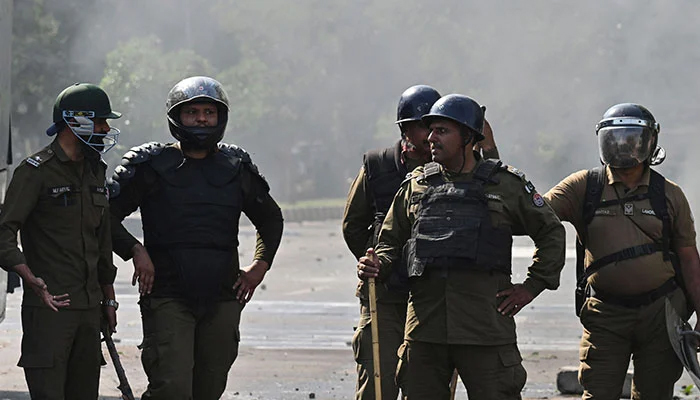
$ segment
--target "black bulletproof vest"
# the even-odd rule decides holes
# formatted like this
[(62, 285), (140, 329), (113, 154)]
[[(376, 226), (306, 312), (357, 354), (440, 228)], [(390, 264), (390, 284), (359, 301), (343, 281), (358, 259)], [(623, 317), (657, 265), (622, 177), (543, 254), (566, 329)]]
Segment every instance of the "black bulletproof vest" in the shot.
[(176, 271), (171, 271), (179, 277), (180, 283), (189, 296), (200, 298), (218, 297), (222, 284), (233, 284), (233, 279), (237, 272), (234, 267), (238, 244), (238, 227), (243, 201), (240, 175), (241, 159), (219, 152), (201, 160), (183, 159), (179, 150), (171, 147), (151, 159), (151, 166), (158, 176), (156, 187), (142, 200), (141, 207), (145, 247), (157, 257), (167, 257)]
[(494, 227), (491, 222), (483, 185), (497, 183), (493, 176), (500, 167), (500, 161), (487, 160), (480, 164), (471, 182), (445, 182), (436, 163), (427, 164), (422, 178), (430, 184), (420, 199), (418, 214), (412, 229), (412, 235), (406, 247), (409, 277), (422, 275), (425, 269), (436, 268), (465, 269), (511, 273), (512, 232), (508, 227), (500, 228)]
[[(401, 160), (402, 144), (399, 140), (394, 146), (379, 150), (373, 150), (365, 154), (363, 162), (368, 184), (369, 194), (371, 198), (374, 215), (372, 234), (367, 247), (374, 247), (377, 243), (382, 224), (397, 192), (408, 172), (406, 167)], [(388, 289), (395, 292), (408, 293), (408, 280), (403, 267), (393, 268), (390, 276), (386, 283)], [(396, 265), (403, 265), (402, 261), (398, 260)]]
[(375, 214), (381, 214), (383, 219), (392, 203), (395, 195), (408, 172), (405, 165), (401, 161), (401, 140), (393, 146), (380, 150), (374, 150), (365, 154), (364, 159), (364, 166), (366, 174), (371, 198), (372, 198)]

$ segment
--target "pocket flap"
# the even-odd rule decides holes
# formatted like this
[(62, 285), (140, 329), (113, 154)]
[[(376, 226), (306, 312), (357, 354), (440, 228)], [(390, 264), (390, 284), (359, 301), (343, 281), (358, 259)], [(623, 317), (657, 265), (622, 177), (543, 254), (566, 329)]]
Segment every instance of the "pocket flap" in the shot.
[(522, 359), (521, 355), (517, 349), (504, 349), (499, 352), (499, 354), (501, 361), (505, 367), (509, 367), (517, 365), (521, 363)]

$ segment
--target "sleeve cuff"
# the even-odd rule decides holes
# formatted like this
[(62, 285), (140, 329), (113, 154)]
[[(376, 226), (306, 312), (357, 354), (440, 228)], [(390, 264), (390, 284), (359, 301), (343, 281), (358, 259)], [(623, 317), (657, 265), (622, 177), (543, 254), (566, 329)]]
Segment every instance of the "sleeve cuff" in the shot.
[(4, 270), (10, 272), (15, 272), (13, 267), (22, 264), (26, 264), (26, 260), (23, 254), (18, 250), (16, 254), (13, 254), (9, 257), (4, 260), (0, 266)]
[(112, 285), (115, 280), (117, 272), (117, 268), (113, 266), (109, 268), (105, 268), (101, 269), (98, 273), (98, 281), (100, 285)]
[(523, 283), (523, 286), (534, 296), (532, 297), (537, 297), (546, 287), (545, 283), (532, 277), (528, 277)]
[(132, 237), (124, 240), (119, 242), (120, 243), (114, 242), (113, 245), (113, 252), (125, 261), (129, 260), (133, 257), (132, 250), (135, 245), (140, 242), (136, 239)]

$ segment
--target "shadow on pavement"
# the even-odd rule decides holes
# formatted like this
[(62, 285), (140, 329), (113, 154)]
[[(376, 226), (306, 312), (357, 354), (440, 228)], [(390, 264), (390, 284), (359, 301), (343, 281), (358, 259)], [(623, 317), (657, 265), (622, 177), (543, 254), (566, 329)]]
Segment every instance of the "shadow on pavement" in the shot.
[[(30, 400), (29, 393), (25, 392), (7, 391), (0, 391), (0, 400)], [(121, 397), (112, 397), (100, 396), (98, 400), (121, 400)]]

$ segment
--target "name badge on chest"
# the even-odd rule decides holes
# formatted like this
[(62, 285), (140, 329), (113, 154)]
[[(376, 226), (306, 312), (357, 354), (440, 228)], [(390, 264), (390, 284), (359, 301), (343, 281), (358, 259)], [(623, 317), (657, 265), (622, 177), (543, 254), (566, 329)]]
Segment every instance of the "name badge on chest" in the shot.
[(632, 203), (625, 203), (623, 207), (624, 207), (624, 215), (627, 216), (633, 216), (634, 214), (634, 204)]

